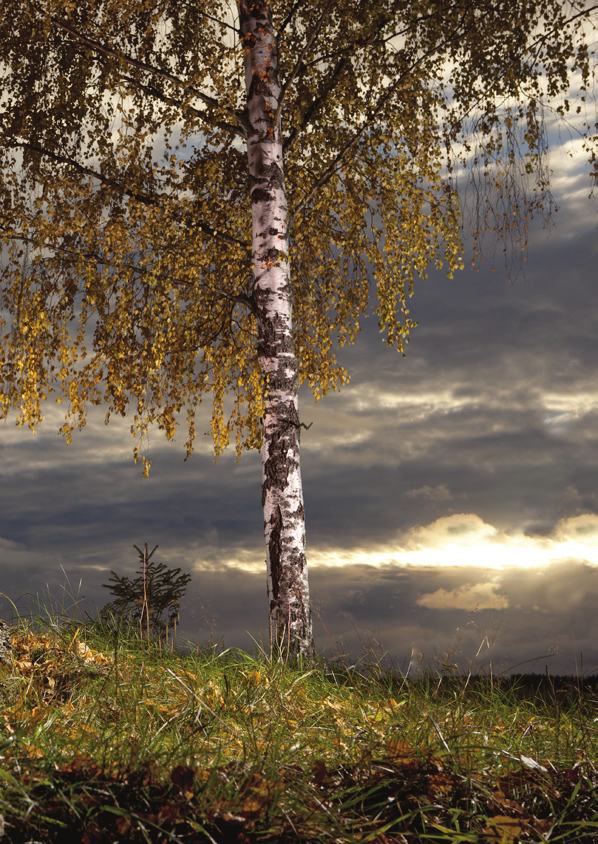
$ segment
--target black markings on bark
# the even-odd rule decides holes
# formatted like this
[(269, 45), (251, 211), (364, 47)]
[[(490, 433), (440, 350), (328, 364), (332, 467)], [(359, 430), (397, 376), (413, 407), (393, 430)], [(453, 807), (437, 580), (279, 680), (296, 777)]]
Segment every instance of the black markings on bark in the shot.
[(275, 198), (274, 194), (267, 190), (266, 189), (257, 187), (252, 190), (252, 203), (264, 202), (273, 201)]
[(269, 553), (272, 588), (272, 592), (270, 596), (270, 610), (273, 611), (279, 600), (279, 590), (282, 579), (282, 566), (281, 561), (282, 551), (281, 544), (282, 522), (282, 515), (280, 506), (275, 508), (270, 520), (271, 528), (269, 539)]
[(291, 428), (293, 434), (289, 434), (289, 425), (285, 430), (274, 433), (270, 441), (268, 458), (264, 463), (264, 478), (262, 486), (262, 503), (265, 504), (267, 493), (273, 489), (282, 490), (286, 488), (289, 472), (296, 467), (296, 460), (288, 454), (290, 449), (296, 451), (297, 430)]
[(261, 95), (268, 98), (271, 94), (271, 89), (274, 79), (270, 68), (263, 72), (267, 75), (263, 78), (257, 75), (253, 75), (248, 92), (248, 100), (250, 100), (257, 95)]
[[(305, 518), (304, 505), (300, 503), (297, 513), (299, 522), (304, 522)], [(303, 570), (305, 562), (305, 557), (301, 556), (299, 561), (301, 570)]]
[[(277, 358), (280, 354), (293, 352), (292, 338), (288, 336), (285, 322), (278, 316), (271, 318), (258, 318), (258, 355), (269, 358)], [(258, 301), (258, 313), (263, 314), (267, 307), (260, 302), (265, 294), (261, 291), (256, 291), (255, 297)], [(288, 383), (288, 379), (284, 379), (278, 377), (273, 387), (279, 389)]]
[(260, 325), (258, 348), (258, 356), (266, 358), (276, 358), (278, 352), (279, 346), (275, 332), (273, 330), (269, 330), (264, 326)]
[(247, 17), (260, 22), (264, 24), (269, 24), (268, 16), (263, 6), (255, 3), (248, 6), (248, 13)]
[(265, 180), (268, 180), (272, 189), (278, 189), (283, 190), (285, 189), (284, 176), (283, 172), (276, 162), (271, 162), (270, 164), (263, 167), (260, 174), (261, 178)]
[(272, 247), (263, 253), (262, 260), (270, 261), (272, 263), (276, 263), (282, 251), (274, 247)]

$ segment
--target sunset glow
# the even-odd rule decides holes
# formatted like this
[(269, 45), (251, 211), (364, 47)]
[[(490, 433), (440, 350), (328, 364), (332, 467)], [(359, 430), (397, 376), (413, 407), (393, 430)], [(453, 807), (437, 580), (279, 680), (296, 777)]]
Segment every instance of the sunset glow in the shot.
[(313, 550), (309, 559), (312, 565), (340, 566), (362, 564), (377, 566), (382, 565), (445, 567), (469, 566), (497, 570), (516, 567), (537, 568), (572, 559), (598, 566), (598, 515), (588, 514), (562, 520), (549, 536), (528, 536), (521, 532), (507, 533), (485, 523), (476, 514), (456, 514), (441, 518), (429, 525), (415, 527), (397, 537), (397, 543), (369, 549), (356, 549), (352, 551)]
[[(308, 559), (310, 567), (383, 566), (444, 568), (467, 567), (497, 571), (515, 568), (536, 569), (571, 560), (598, 567), (598, 515), (587, 514), (561, 520), (549, 536), (525, 535), (522, 531), (506, 532), (486, 523), (477, 514), (463, 513), (442, 517), (428, 525), (418, 526), (397, 534), (395, 540), (386, 544), (350, 549), (310, 548)], [(243, 549), (225, 562), (227, 567), (255, 573), (263, 573), (265, 566), (263, 558)], [(195, 564), (198, 570), (211, 568), (212, 549), (204, 547)]]

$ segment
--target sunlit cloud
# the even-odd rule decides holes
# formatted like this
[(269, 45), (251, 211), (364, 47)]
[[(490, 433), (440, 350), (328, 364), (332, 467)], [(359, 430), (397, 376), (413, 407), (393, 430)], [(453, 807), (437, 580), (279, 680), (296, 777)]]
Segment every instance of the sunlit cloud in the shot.
[[(474, 513), (459, 513), (440, 518), (427, 525), (417, 526), (397, 534), (393, 542), (350, 549), (312, 547), (307, 549), (310, 568), (364, 566), (391, 568), (436, 569), (465, 567), (498, 571), (510, 569), (541, 569), (570, 560), (598, 567), (598, 515), (589, 513), (560, 520), (548, 535), (529, 535), (520, 530), (508, 532), (489, 524)], [(187, 561), (196, 570), (240, 570), (250, 573), (263, 573), (266, 568), (262, 549), (227, 549), (226, 558), (222, 558), (222, 549), (217, 545), (205, 545)], [(505, 599), (498, 594), (496, 585), (488, 583), (465, 588), (457, 593), (440, 591), (417, 602), (430, 608), (433, 601), (466, 609), (478, 606), (502, 608)]]
[(189, 560), (190, 567), (198, 571), (211, 571), (215, 572), (232, 571), (265, 574), (266, 569), (265, 552), (260, 550), (239, 548), (235, 549), (226, 549), (224, 556), (222, 546), (215, 545), (211, 546), (202, 546), (190, 560), (190, 554), (186, 555)]
[(543, 395), (544, 411), (542, 419), (545, 428), (551, 435), (563, 435), (567, 433), (584, 417), (598, 410), (598, 399), (595, 394), (577, 393), (571, 395), (564, 393), (563, 395), (547, 394)]
[(555, 435), (565, 434), (575, 425), (577, 418), (575, 413), (556, 411), (552, 411), (544, 414), (543, 422), (548, 432)]
[(391, 424), (399, 424), (402, 431), (413, 429), (417, 436), (402, 436), (396, 447), (400, 447), (403, 458), (419, 456), (427, 451), (429, 439), (438, 436), (439, 427), (461, 419), (467, 426), (467, 433), (488, 433), (488, 414), (495, 412), (491, 432), (496, 433), (528, 428), (532, 420), (541, 429), (553, 436), (565, 436), (584, 423), (591, 424), (598, 411), (598, 397), (580, 383), (567, 383), (560, 395), (549, 387), (542, 389), (542, 381), (546, 375), (544, 366), (534, 354), (525, 359), (525, 367), (534, 383), (517, 390), (519, 375), (524, 363), (521, 350), (512, 355), (505, 348), (498, 361), (487, 364), (478, 371), (474, 367), (451, 373), (453, 383), (451, 388), (443, 388), (433, 379), (430, 389), (425, 389), (417, 378), (402, 382), (400, 391), (389, 392), (379, 385), (362, 383), (358, 389), (345, 391), (335, 402), (343, 409), (317, 408), (308, 410), (309, 421), (315, 421), (314, 430), (305, 440), (305, 450), (310, 451), (344, 449), (348, 446), (367, 445)]
[(473, 567), (499, 570), (518, 567), (527, 568), (545, 567), (569, 559), (576, 560), (598, 566), (598, 515), (587, 514), (560, 520), (549, 535), (527, 535), (521, 531), (507, 532), (487, 523), (474, 513), (461, 513), (442, 517), (427, 525), (417, 526), (398, 534), (395, 541), (380, 547), (363, 548), (339, 552), (332, 549), (314, 549), (309, 556), (311, 565), (338, 566), (364, 564), (374, 566), (388, 565), (436, 568), (449, 567)]
[(461, 609), (472, 612), (481, 609), (506, 609), (508, 605), (508, 599), (505, 595), (500, 593), (498, 584), (485, 582), (468, 585), (451, 590), (440, 588), (431, 593), (423, 594), (417, 599), (416, 604), (430, 609)]

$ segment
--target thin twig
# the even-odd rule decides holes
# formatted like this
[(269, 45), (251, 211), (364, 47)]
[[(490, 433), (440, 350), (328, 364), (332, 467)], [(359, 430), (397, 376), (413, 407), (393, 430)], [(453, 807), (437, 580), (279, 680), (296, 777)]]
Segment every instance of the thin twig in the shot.
[(274, 126), (278, 125), (280, 118), (285, 98), (287, 93), (300, 71), (304, 57), (313, 45), (320, 32), (325, 21), (336, 3), (336, 0), (330, 0), (319, 19), (311, 35), (308, 39), (296, 62), (291, 74), (283, 86), (274, 119)]

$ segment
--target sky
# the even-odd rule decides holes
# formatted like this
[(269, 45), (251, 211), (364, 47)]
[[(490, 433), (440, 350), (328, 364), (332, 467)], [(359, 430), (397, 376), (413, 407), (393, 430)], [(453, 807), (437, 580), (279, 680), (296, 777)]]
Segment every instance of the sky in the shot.
[[(550, 230), (532, 226), (527, 265), (516, 283), (510, 283), (500, 260), (463, 271), (450, 280), (439, 271), (417, 284), (410, 311), (418, 323), (404, 357), (384, 347), (374, 318), (367, 320), (357, 345), (341, 354), (352, 375), (351, 384), (315, 405), (308, 392), (302, 392), (302, 457), (310, 579), (317, 650), (354, 661), (372, 657), (401, 671), (506, 671), (575, 674), (598, 672), (598, 309), (595, 303), (598, 256), (598, 214), (583, 160), (568, 157), (576, 145), (566, 142), (552, 150), (553, 189), (560, 209)], [(0, 563), (3, 618), (11, 615), (9, 599), (43, 614), (44, 607), (93, 614), (112, 597), (104, 585), (111, 571), (131, 576), (139, 564), (134, 545), (159, 546), (154, 559), (193, 575), (181, 609), (179, 636), (203, 646), (213, 642), (250, 651), (267, 640), (267, 602), (259, 454), (226, 454), (215, 465), (208, 437), (200, 437), (195, 455), (184, 462), (184, 432), (171, 444), (157, 431), (149, 438), (150, 477), (133, 463), (129, 423), (119, 419), (104, 427), (102, 410), (90, 414), (88, 425), (67, 447), (57, 431), (62, 419), (58, 406), (48, 405), (45, 423), (35, 436), (7, 421), (0, 428)]]

